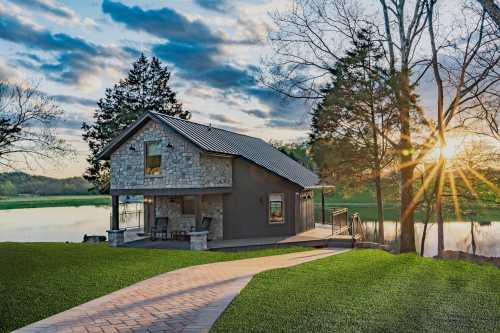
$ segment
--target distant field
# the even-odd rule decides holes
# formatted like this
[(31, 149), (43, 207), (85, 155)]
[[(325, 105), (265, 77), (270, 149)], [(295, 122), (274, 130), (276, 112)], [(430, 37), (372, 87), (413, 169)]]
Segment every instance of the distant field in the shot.
[(110, 196), (104, 195), (74, 195), (72, 196), (27, 196), (5, 197), (0, 197), (0, 210), (12, 209), (31, 208), (56, 207), (81, 206), (90, 205), (94, 205), (98, 206), (111, 204)]

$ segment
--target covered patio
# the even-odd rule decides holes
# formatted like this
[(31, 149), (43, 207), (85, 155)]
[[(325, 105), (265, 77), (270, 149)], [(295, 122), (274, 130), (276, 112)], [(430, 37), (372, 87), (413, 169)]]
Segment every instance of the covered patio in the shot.
[[(347, 225), (341, 226), (335, 225), (333, 228), (329, 225), (316, 224), (314, 228), (296, 235), (288, 236), (268, 237), (222, 240), (212, 240), (207, 243), (207, 250), (240, 250), (282, 246), (303, 246), (320, 247), (333, 246), (347, 248), (352, 247), (353, 238), (349, 233), (349, 228)], [(163, 249), (190, 249), (190, 242), (170, 239), (166, 241), (151, 241), (149, 237), (143, 237), (134, 239), (125, 243), (124, 247), (140, 248)]]
[[(184, 188), (182, 189), (139, 190), (119, 191), (112, 191), (112, 208), (111, 227), (108, 232), (110, 244), (120, 246), (126, 242), (147, 240), (158, 243), (162, 241), (177, 241), (177, 247), (189, 247), (189, 241), (202, 235), (208, 240), (221, 240), (223, 236), (223, 193), (230, 193), (230, 188), (207, 188), (203, 189), (193, 188)], [(144, 207), (143, 230), (126, 230), (120, 227), (120, 208), (119, 195), (144, 195)]]

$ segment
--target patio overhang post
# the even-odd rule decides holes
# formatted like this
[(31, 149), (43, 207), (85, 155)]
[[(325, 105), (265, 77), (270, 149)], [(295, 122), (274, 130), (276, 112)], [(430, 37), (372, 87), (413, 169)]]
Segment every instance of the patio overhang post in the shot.
[(113, 195), (112, 198), (112, 217), (111, 230), (119, 230), (119, 197), (115, 195)]
[(196, 230), (199, 230), (201, 225), (202, 219), (201, 213), (202, 205), (202, 196), (200, 195), (196, 195), (195, 198), (194, 206), (195, 210), (195, 222)]
[(321, 188), (321, 202), (322, 222), (323, 226), (325, 223), (325, 199), (324, 190), (325, 189)]
[(108, 242), (110, 246), (116, 247), (122, 245), (124, 242), (124, 237), (125, 229), (120, 229), (119, 224), (119, 195), (112, 195), (112, 205), (111, 228), (107, 231), (108, 235)]

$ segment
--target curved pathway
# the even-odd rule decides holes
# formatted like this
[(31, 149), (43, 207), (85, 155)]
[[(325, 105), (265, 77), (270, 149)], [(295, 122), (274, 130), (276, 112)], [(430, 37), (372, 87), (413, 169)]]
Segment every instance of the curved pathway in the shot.
[(101, 332), (105, 333), (132, 332), (207, 332), (229, 304), (247, 284), (255, 274), (268, 270), (293, 266), (350, 250), (333, 248), (327, 248), (303, 252), (193, 266), (162, 274), (101, 297), (20, 329), (14, 332)]

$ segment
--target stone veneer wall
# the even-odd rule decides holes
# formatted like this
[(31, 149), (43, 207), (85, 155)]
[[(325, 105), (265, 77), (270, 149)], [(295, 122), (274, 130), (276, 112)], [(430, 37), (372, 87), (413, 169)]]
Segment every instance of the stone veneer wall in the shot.
[[(195, 215), (182, 215), (182, 197), (169, 197), (163, 196), (156, 198), (156, 216), (161, 217), (168, 217), (169, 219), (168, 231), (169, 233), (175, 230), (183, 230), (190, 231), (191, 227), (195, 227)], [(207, 216), (213, 219), (210, 227), (209, 240), (223, 239), (223, 199), (222, 194), (214, 194), (212, 195), (206, 195), (202, 196), (202, 206), (201, 213), (202, 217)]]
[[(155, 121), (149, 121), (111, 155), (111, 189), (139, 189), (221, 187), (232, 186), (232, 167), (231, 158), (203, 154), (201, 150), (182, 136), (171, 129), (159, 124)], [(162, 157), (161, 175), (150, 176), (144, 175), (144, 145), (145, 141), (160, 141)], [(174, 148), (168, 148), (167, 144), (171, 144)], [(136, 150), (129, 150), (132, 145)]]

